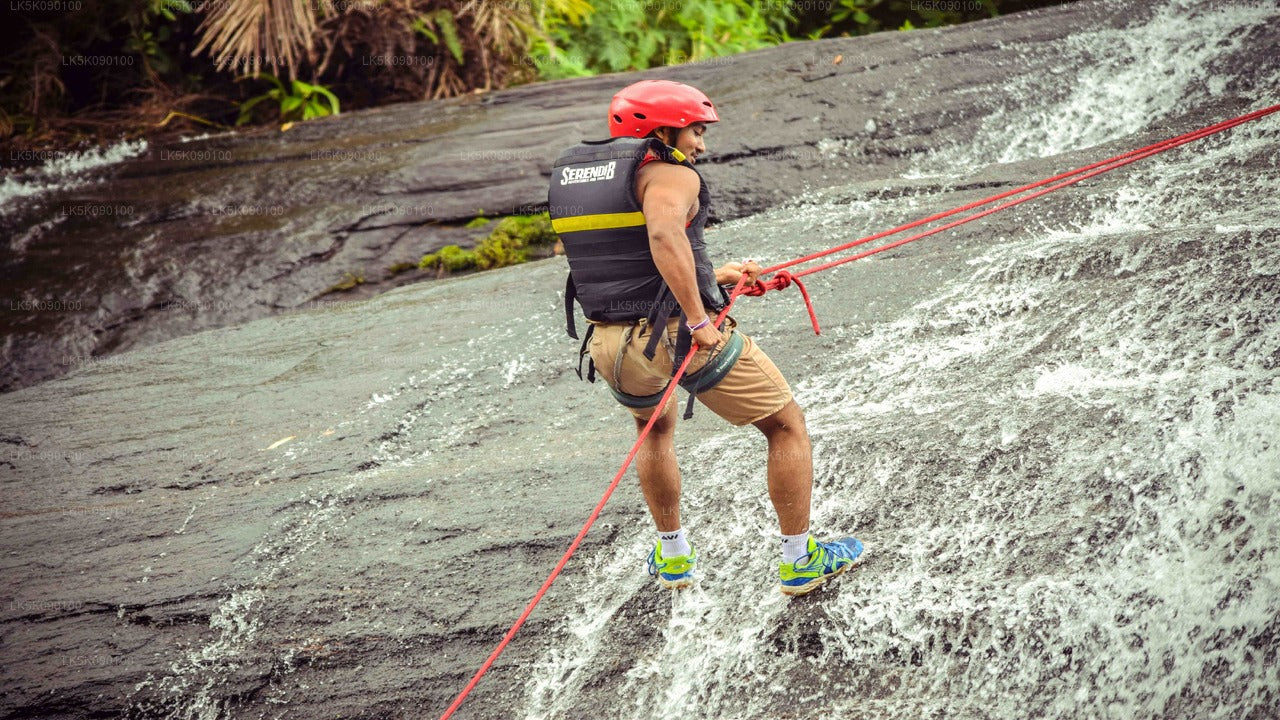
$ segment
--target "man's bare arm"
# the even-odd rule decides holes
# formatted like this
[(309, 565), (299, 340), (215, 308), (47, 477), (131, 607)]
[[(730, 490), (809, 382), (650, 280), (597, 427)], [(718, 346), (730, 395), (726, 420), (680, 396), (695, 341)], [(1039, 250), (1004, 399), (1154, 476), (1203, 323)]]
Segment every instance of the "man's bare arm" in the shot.
[[(698, 201), (699, 179), (697, 173), (686, 167), (667, 165), (655, 165), (647, 175), (643, 187), (643, 210), (649, 235), (651, 252), (656, 266), (690, 322), (697, 324), (706, 314), (698, 286), (692, 250), (685, 229), (687, 218)], [(694, 334), (694, 339), (700, 346), (720, 342), (720, 333), (709, 325)]]

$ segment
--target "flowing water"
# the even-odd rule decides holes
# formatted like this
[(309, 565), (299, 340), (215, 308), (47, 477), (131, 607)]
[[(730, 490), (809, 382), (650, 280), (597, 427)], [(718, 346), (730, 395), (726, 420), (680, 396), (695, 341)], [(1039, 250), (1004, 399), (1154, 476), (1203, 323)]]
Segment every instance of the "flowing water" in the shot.
[(993, 161), (1007, 163), (1027, 158), (1047, 157), (1121, 138), (1192, 108), (1211, 106), (1227, 92), (1275, 95), (1280, 85), (1280, 62), (1272, 62), (1270, 77), (1256, 86), (1242, 85), (1233, 66), (1237, 53), (1259, 35), (1276, 33), (1277, 10), (1273, 3), (1181, 1), (1130, 7), (1152, 15), (1129, 27), (1085, 31), (1070, 36), (1060, 43), (1044, 43), (1017, 48), (991, 67), (996, 71), (1007, 68), (1010, 79), (1005, 94), (991, 98), (992, 110), (973, 142), (937, 149), (907, 176), (962, 175)]
[[(822, 532), (856, 531), (870, 546), (868, 564), (814, 597), (787, 602), (774, 587), (774, 526), (759, 470), (740, 461), (762, 451), (754, 432), (728, 429), (682, 450), (682, 466), (716, 482), (687, 480), (683, 519), (705, 559), (701, 586), (666, 599), (639, 570), (653, 533), (636, 527), (598, 557), (575, 560), (598, 570), (566, 582), (580, 603), (534, 671), (521, 716), (659, 718), (1181, 717), (1259, 718), (1280, 716), (1280, 273), (1280, 119), (1272, 117), (1120, 171), (1122, 179), (968, 255), (962, 276), (923, 295), (899, 320), (843, 337), (820, 368), (794, 381), (815, 445), (814, 526)], [(1224, 88), (1258, 98), (1249, 110), (1280, 102), (1280, 73), (1253, 89), (1214, 72), (1218, 62), (1259, 30), (1280, 25), (1280, 13), (1272, 4), (1174, 3), (1127, 30), (1081, 34), (1060, 47), (1033, 50), (1086, 69), (1068, 91), (1049, 73), (1027, 73), (1014, 81), (971, 146), (946, 148), (920, 161), (910, 176), (961, 180), (990, 162), (1049, 156), (1122, 138), (1193, 106), (1211, 105)], [(720, 233), (760, 237), (859, 236), (941, 208), (920, 196), (905, 216), (901, 199), (839, 202), (837, 188), (791, 208), (729, 224)], [(813, 245), (754, 248), (780, 260)], [(845, 278), (824, 272), (810, 283), (817, 294)]]
[[(762, 438), (754, 430), (729, 428), (704, 409), (676, 436), (685, 479), (684, 521), (703, 559), (700, 586), (681, 594), (660, 591), (642, 569), (653, 535), (632, 476), (516, 641), (463, 706), (458, 718), (625, 718), (1280, 718), (1280, 212), (1280, 116), (1271, 116), (919, 243), (808, 278), (825, 334), (814, 339), (794, 294), (745, 299), (734, 314), (780, 363), (806, 413), (815, 448), (814, 530), (823, 537), (853, 531), (868, 544), (868, 563), (809, 597), (789, 601), (776, 591), (776, 529), (765, 491)], [(39, 536), (85, 564), (80, 573), (21, 557), (5, 647), (27, 653), (10, 714), (54, 716), (67, 708), (132, 717), (420, 717), (440, 713), (544, 577), (621, 459), (631, 424), (603, 389), (570, 381), (574, 343), (561, 336), (563, 258), (433, 283), (197, 335), (133, 352), (10, 396), (6, 429), (6, 462), (44, 480), (9, 484), (15, 507), (44, 512), (93, 487), (137, 513), (11, 516), (12, 558)], [(907, 143), (973, 129), (972, 137), (920, 153), (901, 176), (823, 188), (786, 207), (709, 229), (714, 257), (780, 261), (975, 199), (985, 186), (1024, 182), (1280, 101), (1280, 61), (1248, 48), (1280, 25), (1275, 2), (1175, 2), (1098, 4), (1134, 9), (1129, 28), (1081, 30), (1062, 41), (990, 46), (1002, 85), (984, 84), (978, 113), (931, 119), (911, 137), (875, 134), (876, 142)], [(76, 163), (109, 163), (143, 149), (125, 146), (4, 181), (0, 214), (63, 183), (98, 182)], [(832, 131), (814, 165), (858, 171), (862, 148)], [(899, 117), (877, 118), (885, 128), (911, 127), (908, 101)], [(480, 574), (455, 556), (502, 570)], [(110, 663), (74, 664), (91, 651)]]
[(83, 151), (59, 151), (48, 153), (31, 153), (39, 158), (50, 157), (38, 167), (19, 172), (5, 172), (0, 178), (0, 216), (13, 211), (21, 202), (58, 189), (72, 189), (88, 183), (101, 181), (91, 172), (143, 154), (149, 145), (145, 140), (121, 142), (104, 148), (93, 148)]

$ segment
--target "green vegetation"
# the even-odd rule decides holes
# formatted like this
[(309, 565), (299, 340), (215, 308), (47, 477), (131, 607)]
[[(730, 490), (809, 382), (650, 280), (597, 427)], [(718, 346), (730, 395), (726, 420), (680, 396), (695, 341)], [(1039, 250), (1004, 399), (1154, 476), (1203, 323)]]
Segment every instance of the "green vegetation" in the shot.
[(545, 35), (535, 37), (531, 57), (540, 77), (546, 79), (624, 71), (695, 61), (742, 52), (788, 41), (787, 26), (792, 17), (789, 4), (775, 2), (753, 3), (746, 0), (685, 0), (677, 4), (652, 2), (601, 2), (598, 9), (580, 0), (566, 3), (543, 14)]
[(184, 0), (150, 0), (130, 22), (131, 28), (126, 44), (126, 49), (139, 55), (149, 72), (156, 75), (171, 73), (177, 66), (177, 62), (167, 49), (173, 35), (172, 26), (178, 19), (178, 15), (192, 12), (192, 6)]
[[(53, 0), (58, 9), (18, 8), (9, 22), (12, 40), (0, 49), (0, 143), (15, 149), (61, 148), (110, 138), (170, 135), (251, 122), (298, 121), (338, 113), (340, 103), (348, 109), (482, 92), (531, 81), (701, 61), (788, 41), (952, 24), (1071, 0), (971, 0), (966, 2), (903, 0), (378, 0), (314, 0), (265, 3), (261, 0), (97, 0), (88, 3)], [(269, 83), (267, 90), (241, 80), (248, 77)], [(277, 112), (258, 112), (268, 104)]]
[(457, 64), (461, 65), (465, 64), (465, 53), (458, 33), (456, 20), (450, 9), (442, 8), (431, 12), (421, 14), (412, 21), (411, 28), (422, 35), (435, 45), (440, 45), (443, 37), (443, 44), (447, 48)]
[(847, 35), (862, 35), (892, 29), (906, 30), (946, 26), (999, 15), (1001, 11), (1010, 12), (1035, 7), (1062, 3), (1047, 2), (996, 0), (969, 0), (953, 2), (922, 2), (918, 0), (833, 0), (828, 9), (809, 3), (798, 3), (797, 6), (815, 8), (794, 18), (792, 29), (798, 36), (810, 39)]
[(456, 245), (448, 245), (435, 252), (423, 256), (418, 267), (424, 270), (433, 269), (438, 269), (445, 272), (455, 272), (475, 268), (477, 264), (476, 252), (463, 249)]
[(240, 112), (236, 125), (243, 125), (252, 118), (254, 107), (265, 100), (275, 101), (279, 107), (279, 113), (276, 119), (281, 122), (291, 122), (338, 114), (339, 110), (339, 101), (329, 90), (321, 86), (294, 79), (288, 89), (277, 77), (263, 73), (258, 73), (243, 79), (256, 79), (268, 81), (275, 85), (271, 89), (240, 104)]
[(530, 259), (530, 254), (540, 250), (544, 253), (558, 238), (552, 229), (548, 213), (537, 215), (519, 215), (509, 216), (499, 221), (491, 233), (478, 241), (474, 250), (466, 250), (456, 245), (446, 246), (435, 252), (423, 256), (418, 267), (424, 270), (436, 270), (439, 275), (473, 269), (483, 270), (523, 263)]
[(530, 248), (551, 245), (558, 238), (552, 229), (548, 214), (543, 213), (539, 215), (522, 215), (510, 216), (499, 222), (493, 231), (478, 244), (475, 251), (477, 268), (484, 269), (521, 263), (527, 261)]

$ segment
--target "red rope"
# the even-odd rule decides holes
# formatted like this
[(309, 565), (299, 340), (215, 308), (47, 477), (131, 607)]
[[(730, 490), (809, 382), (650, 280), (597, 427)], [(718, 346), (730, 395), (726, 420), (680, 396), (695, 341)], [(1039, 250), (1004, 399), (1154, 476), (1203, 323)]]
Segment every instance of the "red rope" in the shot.
[(1280, 105), (1265, 108), (1135, 150), (1125, 153), (971, 203), (840, 245), (764, 269), (761, 274), (768, 274), (892, 235), (1049, 184), (1076, 175), (1115, 163), (1120, 160), (1155, 150), (1163, 151), (1265, 116), (1280, 110)]
[(770, 280), (757, 280), (755, 284), (747, 287), (740, 291), (741, 295), (761, 296), (770, 290), (782, 290), (794, 283), (801, 293), (805, 302), (815, 333), (820, 335), (820, 327), (809, 295), (806, 288), (797, 276), (785, 270), (778, 270)]
[[(1275, 105), (1172, 138), (972, 203), (765, 269), (762, 274), (774, 274), (768, 280), (758, 280), (752, 287), (743, 287), (748, 276), (743, 274), (730, 294), (729, 302), (716, 318), (716, 327), (720, 326), (738, 297), (742, 295), (759, 296), (770, 290), (780, 290), (795, 284), (804, 298), (815, 332), (819, 332), (818, 322), (808, 293), (799, 277), (872, 255), (977, 219), (1153, 155), (1279, 111), (1280, 105)], [(655, 411), (640, 433), (623, 463), (592, 512), (560, 560), (518, 618), (439, 720), (448, 720), (506, 647), (566, 565), (602, 511), (660, 415)], [(787, 268), (836, 253), (1047, 185), (1045, 189), (987, 209), (933, 229), (844, 258), (794, 273), (786, 272)], [(698, 348), (695, 343), (673, 376), (657, 407), (665, 407)]]
[[(441, 720), (446, 720), (452, 715), (505, 648), (542, 598), (580, 544), (600, 514), (637, 454), (643, 442), (662, 413), (655, 410), (640, 433), (623, 463), (606, 489), (602, 497), (551, 573), (537, 591), (522, 613), (452, 704), (441, 716)], [(656, 408), (665, 408), (698, 348), (698, 345), (694, 343), (676, 372)], [(747, 276), (743, 274), (735, 287), (725, 308), (716, 316), (715, 325), (719, 328), (741, 291)]]
[[(810, 297), (799, 278), (814, 273), (864, 258), (953, 228), (1137, 161), (1279, 111), (1280, 105), (1265, 108), (1110, 158), (919, 220), (764, 269), (761, 274), (775, 273), (769, 280), (760, 280), (744, 294), (761, 295), (768, 290), (781, 290), (794, 283), (802, 292), (814, 329), (818, 333), (818, 325)], [(792, 273), (784, 269), (820, 258), (1000, 200), (1048, 185), (1057, 180), (1062, 181), (1045, 188), (943, 225), (857, 254)]]

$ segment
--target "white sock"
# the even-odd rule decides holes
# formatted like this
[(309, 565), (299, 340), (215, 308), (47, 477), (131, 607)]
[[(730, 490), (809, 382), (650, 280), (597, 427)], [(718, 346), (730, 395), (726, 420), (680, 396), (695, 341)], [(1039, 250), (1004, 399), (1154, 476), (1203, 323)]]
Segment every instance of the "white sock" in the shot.
[(692, 551), (686, 535), (684, 527), (677, 530), (669, 532), (659, 532), (658, 536), (661, 543), (661, 554), (665, 558), (688, 555)]
[(782, 554), (783, 562), (788, 563), (794, 563), (808, 553), (808, 545), (809, 533), (807, 530), (801, 534), (791, 535), (782, 535)]

